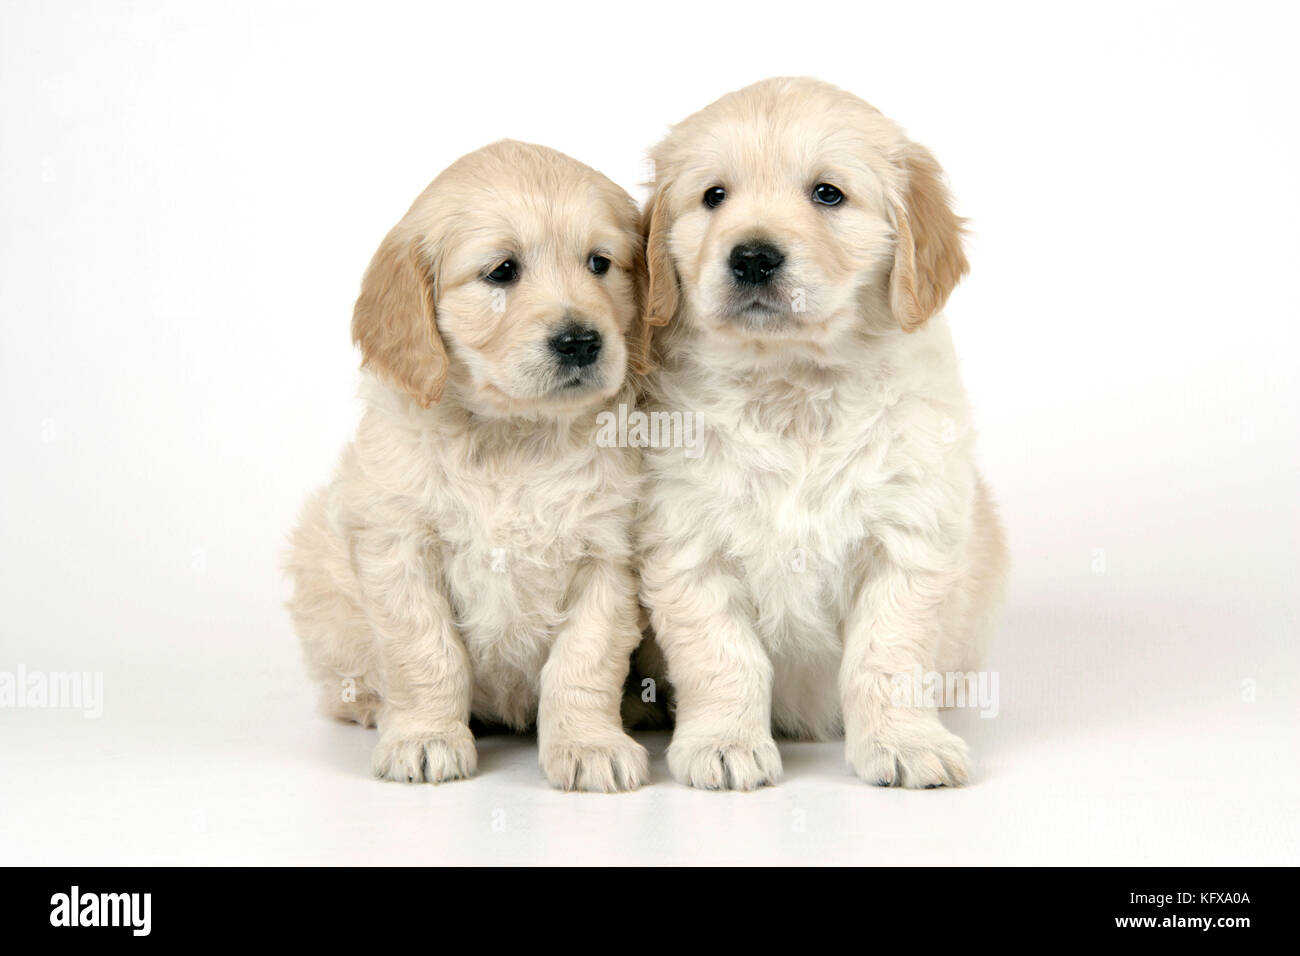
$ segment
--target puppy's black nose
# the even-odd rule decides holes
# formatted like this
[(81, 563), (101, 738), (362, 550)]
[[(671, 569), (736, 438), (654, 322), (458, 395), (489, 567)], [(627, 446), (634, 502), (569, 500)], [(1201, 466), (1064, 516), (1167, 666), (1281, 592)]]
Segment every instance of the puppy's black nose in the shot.
[(585, 367), (595, 362), (599, 355), (602, 344), (600, 333), (592, 328), (575, 324), (566, 327), (549, 340), (550, 349), (555, 353), (559, 364), (564, 367)]
[(762, 285), (771, 281), (784, 259), (782, 252), (770, 243), (757, 242), (738, 245), (731, 250), (729, 264), (735, 278), (739, 283), (747, 285)]

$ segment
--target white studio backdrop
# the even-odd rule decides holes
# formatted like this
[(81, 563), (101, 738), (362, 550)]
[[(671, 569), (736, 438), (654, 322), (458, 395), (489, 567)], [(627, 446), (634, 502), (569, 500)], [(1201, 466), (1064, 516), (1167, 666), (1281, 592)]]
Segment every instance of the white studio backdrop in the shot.
[[(1015, 567), (1004, 636), (995, 652), (1005, 713), (966, 734), (991, 765), (1034, 780), (1037, 759), (1129, 794), (1153, 785), (1144, 772), (1216, 802), (1232, 791), (1266, 815), (1300, 810), (1295, 744), (1300, 314), (1293, 286), (1300, 250), (1299, 7), (1284, 3), (913, 4), (657, 3), (4, 3), (0, 19), (0, 667), (104, 672), (106, 731), (60, 715), (0, 712), (0, 739), (26, 757), (0, 768), (0, 845), (39, 862), (49, 820), (50, 787), (86, 738), (106, 761), (116, 752), (146, 768), (186, 757), (187, 741), (205, 740), (235, 767), (244, 742), (274, 738), (276, 720), (293, 720), (303, 740), (337, 732), (312, 716), (277, 568), (282, 544), (305, 493), (325, 480), (359, 413), (348, 325), (361, 274), (379, 240), (433, 175), (462, 153), (504, 136), (548, 144), (587, 162), (643, 198), (647, 151), (672, 123), (729, 90), (769, 75), (811, 74), (851, 89), (899, 121), (942, 163), (970, 229), (972, 272), (947, 306), (980, 430), (980, 460), (1005, 514)], [(1250, 863), (1298, 847), (1294, 826), (1241, 822), (1220, 858)], [(363, 777), (365, 744), (334, 771)], [(154, 790), (157, 820), (181, 812)], [(212, 849), (191, 827), (195, 860)]]

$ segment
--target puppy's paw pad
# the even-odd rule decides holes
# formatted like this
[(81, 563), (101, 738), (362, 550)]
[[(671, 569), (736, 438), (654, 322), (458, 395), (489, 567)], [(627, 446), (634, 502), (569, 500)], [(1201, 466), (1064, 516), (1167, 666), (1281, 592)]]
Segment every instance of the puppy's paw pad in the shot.
[(961, 786), (968, 782), (968, 747), (961, 738), (940, 727), (907, 734), (869, 735), (847, 746), (847, 760), (854, 773), (863, 780), (879, 786), (894, 786), (917, 789)]
[(472, 734), (466, 729), (463, 733), (455, 732), (446, 734), (430, 733), (384, 734), (373, 752), (372, 767), (375, 776), (382, 779), (413, 783), (423, 782), (436, 783), (471, 777), (477, 769), (477, 756)]
[(596, 742), (562, 741), (549, 742), (540, 749), (539, 761), (543, 774), (551, 785), (566, 791), (583, 791), (607, 793), (633, 790), (649, 781), (649, 761), (646, 749), (625, 733), (615, 740)]
[(749, 740), (725, 739), (699, 739), (673, 740), (667, 754), (670, 771), (681, 782), (700, 789), (750, 791), (779, 782), (782, 776), (782, 764), (779, 752), (771, 736)]

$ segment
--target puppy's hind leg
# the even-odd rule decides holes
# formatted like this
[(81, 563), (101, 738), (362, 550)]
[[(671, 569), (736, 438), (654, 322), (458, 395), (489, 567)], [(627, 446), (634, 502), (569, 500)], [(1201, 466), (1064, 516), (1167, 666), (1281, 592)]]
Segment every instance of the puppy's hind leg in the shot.
[(938, 655), (938, 670), (942, 672), (968, 673), (978, 670), (981, 666), (998, 621), (1007, 586), (1009, 558), (1005, 537), (993, 501), (983, 480), (977, 477), (971, 530), (962, 564), (963, 572), (945, 603), (941, 613), (941, 637)]
[(366, 728), (376, 728), (378, 714), (381, 704), (380, 696), (368, 688), (360, 679), (341, 676), (326, 680), (322, 686), (320, 709), (326, 715), (342, 722), (354, 723)]
[(321, 687), (320, 709), (327, 716), (374, 728), (381, 700), (374, 683), (376, 663), (373, 635), (359, 602), (357, 585), (343, 541), (330, 527), (327, 511), (329, 492), (325, 489), (311, 498), (292, 537), (284, 568), (294, 584), (293, 596), (286, 604), (302, 644), (306, 666)]

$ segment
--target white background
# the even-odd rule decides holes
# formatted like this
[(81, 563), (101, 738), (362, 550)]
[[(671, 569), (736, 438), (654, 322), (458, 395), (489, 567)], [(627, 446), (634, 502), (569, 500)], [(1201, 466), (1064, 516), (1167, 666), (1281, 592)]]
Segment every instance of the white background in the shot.
[[(1297, 8), (1289, 3), (1170, 4), (670, 3), (5, 3), (0, 31), (0, 669), (102, 671), (104, 717), (50, 710), (0, 709), (0, 863), (443, 862), (1297, 863), (1300, 796), (1297, 750), (1298, 315), (1295, 276), (1300, 257)], [(969, 789), (912, 793), (868, 788), (845, 773), (838, 744), (782, 744), (788, 782), (753, 795), (691, 792), (667, 777), (663, 735), (649, 735), (655, 782), (633, 796), (564, 795), (545, 788), (530, 739), (485, 739), (478, 780), (439, 787), (382, 784), (367, 777), (373, 733), (318, 718), (286, 615), (278, 555), (304, 495), (325, 480), (359, 413), (349, 314), (367, 258), (427, 180), (457, 156), (503, 135), (546, 143), (579, 157), (643, 197), (647, 150), (671, 124), (730, 89), (772, 74), (813, 74), (851, 89), (899, 120), (940, 158), (971, 227), (972, 274), (948, 305), (981, 433), (981, 462), (1003, 508), (1016, 565), (1012, 591), (990, 667), (1000, 673), (1000, 715), (951, 714), (979, 759)]]

